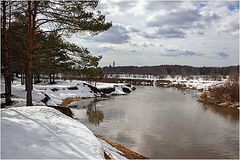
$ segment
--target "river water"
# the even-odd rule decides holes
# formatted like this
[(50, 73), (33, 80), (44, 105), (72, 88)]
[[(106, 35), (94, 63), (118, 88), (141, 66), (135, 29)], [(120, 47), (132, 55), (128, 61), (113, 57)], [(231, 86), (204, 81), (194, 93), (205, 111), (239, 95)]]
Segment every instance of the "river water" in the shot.
[(114, 140), (139, 153), (150, 158), (238, 158), (239, 150), (238, 146), (239, 144), (239, 117), (238, 110), (234, 109), (229, 109), (205, 105), (196, 101), (196, 94), (191, 91), (181, 91), (176, 89), (170, 88), (143, 86), (137, 86), (137, 90), (125, 96), (114, 96), (102, 101), (94, 102), (90, 99), (83, 101), (87, 108), (83, 109), (75, 108), (73, 111), (78, 119), (94, 132)]

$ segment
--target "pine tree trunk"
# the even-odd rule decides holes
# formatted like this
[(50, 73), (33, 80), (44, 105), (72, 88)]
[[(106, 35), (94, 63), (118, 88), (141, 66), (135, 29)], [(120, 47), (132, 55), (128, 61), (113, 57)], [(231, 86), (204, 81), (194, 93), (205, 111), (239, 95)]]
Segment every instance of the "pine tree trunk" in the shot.
[(28, 16), (28, 48), (27, 65), (27, 80), (26, 84), (27, 92), (27, 106), (32, 106), (32, 98), (33, 80), (32, 66), (33, 62), (33, 42), (35, 30), (36, 23), (36, 19), (38, 4), (41, 2), (39, 1), (28, 1), (28, 10), (27, 8)]
[[(8, 46), (8, 60), (9, 68), (10, 82), (11, 80), (13, 84), (14, 76), (13, 72), (12, 74), (11, 65), (12, 60), (11, 57), (12, 59), (12, 54), (11, 47)], [(9, 22), (8, 26), (9, 24), (9, 28), (10, 30), (11, 22), (11, 16), (12, 12), (11, 11), (11, 6), (9, 3)], [(10, 94), (11, 96), (11, 83), (9, 86)], [(10, 35), (7, 37), (12, 38), (12, 36)], [(11, 33), (12, 32), (8, 33), (11, 34)]]
[(32, 106), (33, 105), (32, 102), (32, 61), (33, 45), (33, 24), (32, 7), (32, 2), (30, 1), (28, 1), (28, 48), (27, 65), (26, 83), (27, 93), (27, 101), (26, 105), (28, 106)]
[(38, 73), (37, 78), (37, 82), (40, 83), (40, 75)]
[(27, 66), (27, 57), (26, 59), (25, 69), (24, 73), (25, 87), (25, 91), (27, 91), (27, 71), (28, 73)]
[(51, 84), (52, 82), (52, 78), (50, 73), (49, 77), (50, 81), (49, 83)]
[(3, 46), (5, 54), (4, 61), (5, 63), (4, 68), (5, 84), (5, 93), (6, 105), (10, 105), (12, 103), (11, 98), (11, 83), (10, 66), (10, 57), (7, 44), (7, 40), (6, 23), (6, 1), (2, 1), (2, 12), (3, 16), (2, 20), (3, 20), (2, 26), (3, 32), (3, 40), (4, 42)]
[(36, 75), (33, 75), (33, 83), (36, 84), (37, 82)]
[(52, 82), (54, 85), (55, 81), (55, 73), (53, 73), (52, 81), (53, 80)]
[(52, 54), (54, 54), (53, 57), (54, 55), (53, 68), (53, 85), (55, 82), (55, 73), (56, 65), (55, 56), (55, 52)]
[(25, 78), (23, 72), (21, 75), (21, 85), (24, 85), (25, 84), (24, 81)]

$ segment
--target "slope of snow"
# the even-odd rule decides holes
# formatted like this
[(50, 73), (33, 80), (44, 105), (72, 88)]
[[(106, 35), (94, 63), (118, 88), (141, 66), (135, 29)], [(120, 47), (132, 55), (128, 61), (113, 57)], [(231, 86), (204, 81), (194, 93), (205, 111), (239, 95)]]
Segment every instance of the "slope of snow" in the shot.
[(124, 86), (118, 85), (117, 86), (113, 86), (115, 87), (115, 91), (112, 92), (111, 95), (126, 95), (125, 91), (124, 93), (122, 87)]
[(112, 92), (108, 95), (126, 95), (126, 93), (122, 91), (124, 90), (121, 88), (128, 88), (132, 91), (129, 87), (127, 87), (125, 83), (97, 83), (96, 87), (99, 89), (104, 89), (113, 88), (116, 90)]
[[(55, 84), (44, 84), (44, 83), (33, 85), (32, 96), (34, 106), (35, 105), (45, 105), (45, 104), (41, 102), (46, 96), (44, 95), (49, 95), (50, 100), (48, 100), (47, 104), (52, 106), (56, 106), (62, 103), (62, 102), (65, 98), (74, 97), (78, 97), (91, 98), (96, 97), (101, 95), (99, 93), (99, 95), (93, 92), (88, 86), (83, 83), (85, 83), (84, 81), (76, 80), (72, 81), (66, 80), (67, 81), (60, 80)], [(12, 94), (17, 97), (25, 99), (26, 97), (27, 92), (25, 90), (25, 85), (21, 85), (19, 80), (15, 80), (12, 84)], [(1, 93), (4, 93), (5, 89), (4, 81), (1, 81)], [(70, 90), (71, 87), (75, 87), (75, 90)], [(56, 88), (56, 91), (51, 90)]]
[(58, 111), (52, 108), (41, 106), (36, 106), (32, 107), (22, 107), (6, 109), (1, 109), (1, 124), (2, 130), (1, 139), (2, 145), (1, 152), (2, 158), (20, 158), (25, 159), (29, 158), (33, 159), (40, 158), (59, 158), (70, 159), (74, 158), (83, 159), (104, 159), (104, 156), (101, 144), (91, 131), (86, 127), (78, 121), (72, 119), (64, 115)]
[[(34, 85), (35, 88), (41, 90), (43, 93), (48, 95), (51, 99), (51, 100), (57, 104), (61, 104), (63, 99), (71, 97), (83, 97), (92, 98), (98, 96), (100, 96), (95, 93), (86, 85), (83, 84), (86, 82), (77, 80), (72, 81), (66, 80), (68, 81), (58, 81), (58, 83), (49, 85), (50, 84), (42, 84)], [(76, 89), (74, 90), (70, 90), (69, 88), (71, 87), (76, 87)], [(52, 89), (57, 89), (56, 91), (52, 91)]]
[(108, 88), (114, 88), (114, 86), (121, 86), (126, 84), (123, 83), (97, 83), (96, 87), (99, 89)]
[[(13, 84), (12, 87), (12, 94), (15, 96), (22, 98), (26, 98), (27, 91), (26, 93), (25, 89), (25, 86), (23, 85), (17, 84)], [(38, 90), (34, 88), (32, 91), (32, 95), (33, 101), (40, 103), (43, 98), (45, 98), (45, 95)]]

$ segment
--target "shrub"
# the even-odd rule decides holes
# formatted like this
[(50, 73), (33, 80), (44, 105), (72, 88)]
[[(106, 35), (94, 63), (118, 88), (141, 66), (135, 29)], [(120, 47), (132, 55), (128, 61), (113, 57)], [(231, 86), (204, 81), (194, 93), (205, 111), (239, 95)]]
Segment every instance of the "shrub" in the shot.
[(201, 96), (199, 98), (200, 101), (206, 103), (218, 105), (226, 104), (224, 105), (233, 105), (239, 102), (239, 82), (237, 81), (229, 81), (224, 84), (219, 86), (216, 86), (211, 88), (207, 91), (203, 92)]

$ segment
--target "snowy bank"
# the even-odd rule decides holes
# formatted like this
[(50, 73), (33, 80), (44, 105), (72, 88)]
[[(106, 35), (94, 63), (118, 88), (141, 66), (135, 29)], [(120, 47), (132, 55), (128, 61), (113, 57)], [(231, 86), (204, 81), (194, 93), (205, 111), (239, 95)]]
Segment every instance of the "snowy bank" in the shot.
[(101, 139), (97, 138), (87, 127), (78, 121), (67, 116), (52, 108), (44, 106), (34, 106), (30, 107), (17, 107), (5, 109), (1, 109), (1, 125), (2, 129), (1, 138), (1, 158), (8, 159), (79, 159), (105, 159), (107, 157), (115, 159), (126, 159), (127, 155)]
[(167, 80), (171, 82), (171, 83), (166, 86), (172, 87), (177, 86), (182, 86), (184, 88), (194, 89), (201, 90), (208, 90), (209, 87), (213, 87), (214, 86), (223, 84), (227, 79), (223, 79), (218, 81), (214, 80), (206, 80), (200, 77), (196, 77), (191, 79), (184, 78), (184, 77), (179, 76), (174, 78), (168, 77), (164, 80)]
[(96, 87), (103, 93), (107, 95), (126, 95), (128, 93), (132, 92), (135, 88), (134, 86), (124, 83), (97, 83)]
[[(101, 96), (101, 94), (95, 90), (97, 90), (96, 86), (95, 88), (84, 81), (76, 80), (71, 81), (67, 80), (68, 81), (59, 80), (61, 81), (57, 81), (57, 84), (50, 84), (44, 83), (38, 84), (34, 84), (33, 87), (32, 95), (33, 99), (33, 104), (36, 105), (43, 105), (56, 106), (60, 105), (63, 101), (64, 99), (72, 97), (94, 98), (95, 97)], [(16, 97), (25, 99), (26, 97), (25, 85), (20, 85), (20, 81), (16, 80), (12, 85), (12, 95), (16, 96)], [(1, 83), (1, 93), (4, 93), (4, 90), (5, 86), (2, 80)]]
[(71, 158), (98, 159), (104, 159), (104, 155), (101, 144), (91, 131), (85, 126), (78, 121), (64, 115), (56, 110), (52, 108), (41, 106), (35, 106), (33, 107), (21, 107), (6, 109), (1, 109), (2, 121), (1, 125), (2, 129), (2, 151), (1, 149), (2, 158), (23, 158), (21, 159), (30, 158), (34, 159), (37, 158)]
[[(51, 84), (45, 83), (35, 84), (34, 83), (32, 92), (33, 104), (35, 105), (39, 105), (58, 106), (63, 103), (63, 101), (67, 98), (74, 98), (78, 97), (85, 98), (93, 98), (100, 97), (105, 94), (109, 96), (114, 95), (124, 95), (133, 91), (134, 90), (134, 86), (126, 84), (106, 83), (100, 83), (95, 87), (91, 85), (84, 81), (78, 80), (58, 80), (56, 84)], [(25, 99), (26, 97), (25, 85), (21, 85), (19, 80), (15, 80), (13, 84), (12, 85), (12, 95), (16, 96), (16, 97)], [(5, 88), (3, 81), (1, 83), (1, 93), (4, 93), (4, 86)]]
[(90, 85), (83, 81), (78, 80), (74, 80), (72, 81), (68, 80), (66, 81), (58, 81), (57, 84), (40, 84), (34, 85), (35, 88), (45, 94), (49, 96), (49, 97), (53, 102), (57, 104), (61, 104), (64, 99), (72, 97), (77, 97), (92, 98), (96, 97), (101, 96), (99, 92), (94, 91)]

